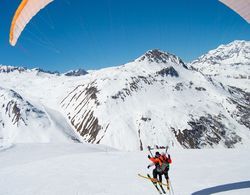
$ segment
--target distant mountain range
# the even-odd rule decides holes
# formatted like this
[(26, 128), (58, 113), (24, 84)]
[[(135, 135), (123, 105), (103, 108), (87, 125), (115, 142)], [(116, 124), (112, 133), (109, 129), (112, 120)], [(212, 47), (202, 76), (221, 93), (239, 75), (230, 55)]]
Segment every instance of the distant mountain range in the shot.
[(57, 71), (47, 71), (40, 68), (28, 69), (24, 67), (19, 67), (3, 65), (0, 65), (0, 73), (4, 73), (17, 72), (21, 73), (22, 72), (34, 72), (38, 74), (41, 73), (54, 74), (60, 76), (60, 75), (71, 76), (82, 76), (88, 74), (88, 72), (83, 69), (81, 69), (71, 70), (65, 73), (60, 73)]
[[(28, 133), (22, 136), (28, 138), (27, 134), (33, 134), (29, 141), (40, 142), (48, 141), (53, 138), (59, 141), (72, 140), (80, 142), (100, 143), (120, 149), (129, 150), (144, 150), (148, 145), (152, 146), (156, 145), (160, 146), (171, 145), (181, 148), (208, 148), (223, 147), (230, 148), (250, 145), (250, 41), (235, 41), (227, 45), (223, 45), (186, 65), (178, 56), (158, 50), (150, 50), (132, 62), (120, 66), (107, 68), (88, 73), (83, 70), (71, 71), (65, 74), (53, 73), (35, 69), (29, 70), (24, 68), (7, 66), (0, 66), (0, 105), (0, 114), (5, 117), (0, 118), (0, 140), (10, 140), (14, 142), (27, 141), (21, 138), (22, 132), (17, 124), (25, 126)], [(8, 93), (18, 94), (26, 103), (16, 103), (21, 100), (14, 99), (10, 106), (6, 106), (12, 98), (1, 99)], [(38, 125), (45, 132), (42, 140), (41, 133), (36, 131)], [(51, 124), (57, 124), (57, 128), (51, 128)], [(26, 120), (30, 115), (34, 118)], [(8, 134), (10, 128), (13, 133)], [(14, 137), (15, 133), (21, 136)], [(19, 105), (17, 110), (14, 105)], [(31, 110), (27, 114), (26, 109)]]

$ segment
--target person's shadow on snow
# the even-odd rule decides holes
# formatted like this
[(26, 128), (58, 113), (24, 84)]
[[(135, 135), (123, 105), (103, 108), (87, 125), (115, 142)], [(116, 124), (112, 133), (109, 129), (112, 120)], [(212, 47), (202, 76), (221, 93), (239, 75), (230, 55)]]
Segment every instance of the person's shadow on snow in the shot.
[(217, 193), (222, 192), (241, 189), (248, 188), (250, 188), (250, 181), (243, 181), (241, 182), (233, 183), (222, 185), (216, 186), (209, 188), (203, 189), (199, 191), (193, 193), (190, 195), (208, 195)]

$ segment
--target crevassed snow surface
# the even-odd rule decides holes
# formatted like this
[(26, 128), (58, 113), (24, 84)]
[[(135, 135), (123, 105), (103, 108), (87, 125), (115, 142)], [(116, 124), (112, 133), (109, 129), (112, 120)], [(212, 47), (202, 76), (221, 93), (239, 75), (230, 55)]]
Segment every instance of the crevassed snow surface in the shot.
[[(9, 195), (55, 195), (59, 194), (70, 195), (134, 195), (142, 194), (149, 195), (157, 194), (157, 192), (150, 182), (138, 177), (137, 173), (145, 173), (153, 171), (147, 169), (148, 161), (146, 152), (120, 152), (100, 145), (74, 144), (18, 144), (4, 150), (0, 151), (0, 194)], [(250, 166), (249, 149), (235, 150), (216, 149), (218, 150), (176, 150), (170, 151), (173, 161), (170, 172), (171, 184), (175, 195), (186, 195), (190, 194), (199, 195), (203, 195), (212, 193), (221, 194), (234, 195), (239, 194), (246, 195), (250, 194), (250, 174), (249, 170)]]

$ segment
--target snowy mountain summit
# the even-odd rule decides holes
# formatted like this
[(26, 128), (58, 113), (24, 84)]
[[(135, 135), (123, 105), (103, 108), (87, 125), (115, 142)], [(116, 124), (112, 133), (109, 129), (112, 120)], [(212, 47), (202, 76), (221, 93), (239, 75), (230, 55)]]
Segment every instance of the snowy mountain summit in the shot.
[(190, 65), (203, 74), (207, 76), (211, 77), (215, 80), (225, 85), (240, 88), (245, 91), (250, 92), (250, 85), (249, 81), (250, 77), (250, 41), (235, 41), (226, 45), (222, 45), (215, 49), (210, 51), (206, 54), (200, 57), (196, 60), (190, 63)]
[(231, 43), (226, 45), (222, 45), (220, 46), (216, 49), (212, 50), (206, 54), (200, 57), (196, 60), (191, 63), (194, 65), (198, 64), (201, 65), (207, 64), (214, 65), (218, 64), (220, 65), (224, 65), (222, 64), (229, 65), (233, 65), (246, 64), (250, 65), (250, 41), (235, 41)]
[(134, 61), (137, 62), (141, 62), (158, 63), (165, 63), (165, 64), (169, 62), (176, 63), (174, 64), (179, 64), (185, 67), (186, 69), (186, 66), (182, 60), (178, 57), (172, 54), (158, 50), (159, 49), (153, 49), (155, 50), (150, 50), (143, 55)]
[[(150, 50), (134, 61), (121, 66), (103, 69), (87, 75), (80, 85), (79, 85), (66, 96), (61, 103), (62, 107), (67, 114), (68, 120), (85, 141), (92, 143), (100, 143), (117, 148), (128, 150), (142, 150), (149, 145), (162, 145), (171, 144), (177, 147), (188, 148), (235, 147), (244, 143), (249, 143), (249, 138), (248, 115), (247, 109), (241, 109), (248, 107), (247, 99), (248, 95), (236, 88), (226, 87), (194, 70), (190, 70), (179, 57), (168, 53), (157, 50)], [(243, 100), (244, 98), (244, 102), (238, 103)]]

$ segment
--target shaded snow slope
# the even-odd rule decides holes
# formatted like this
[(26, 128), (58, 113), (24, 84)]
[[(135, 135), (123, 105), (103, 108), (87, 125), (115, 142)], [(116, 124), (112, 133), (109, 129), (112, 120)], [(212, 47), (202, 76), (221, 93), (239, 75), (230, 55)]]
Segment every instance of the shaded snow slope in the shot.
[[(151, 182), (140, 178), (136, 175), (139, 173), (145, 174), (152, 171), (145, 168), (149, 162), (147, 158), (147, 154), (143, 152), (117, 152), (109, 148), (99, 146), (80, 144), (23, 144), (13, 145), (11, 149), (0, 152), (0, 194), (17, 195), (32, 195), (36, 194), (57, 195), (62, 194), (66, 195), (89, 194), (95, 195), (99, 194), (112, 195), (133, 195), (142, 194), (147, 195), (158, 194)], [(173, 161), (169, 173), (172, 187), (175, 195), (201, 195), (202, 193), (194, 193), (202, 190), (208, 190), (208, 188), (214, 188), (215, 192), (221, 190), (219, 194), (236, 195), (234, 194), (248, 195), (250, 192), (249, 177), (250, 160), (248, 156), (250, 150), (172, 150), (171, 154)], [(238, 190), (238, 182), (248, 182), (241, 186)], [(231, 191), (226, 191), (229, 184), (231, 188)]]
[[(26, 100), (19, 94), (13, 90), (6, 89), (0, 87), (0, 142), (56, 142), (60, 141), (65, 142), (69, 142), (73, 138), (77, 139), (74, 134), (69, 125), (57, 124), (54, 122), (57, 120), (52, 120), (46, 109), (36, 107)], [(54, 113), (54, 117), (58, 116)]]
[[(40, 69), (32, 69), (18, 68), (10, 66), (0, 66), (0, 70), (5, 70), (0, 72), (0, 86), (4, 87), (6, 91), (12, 91), (25, 102), (26, 102), (42, 114), (42, 116), (33, 117), (33, 113), (31, 119), (27, 119), (27, 110), (33, 110), (26, 107), (26, 104), (22, 104), (18, 107), (23, 112), (21, 118), (27, 120), (27, 123), (20, 122), (21, 125), (11, 122), (12, 118), (4, 117), (1, 122), (5, 125), (5, 127), (0, 128), (1, 132), (4, 132), (5, 137), (3, 141), (26, 142), (45, 142), (58, 141), (62, 142), (66, 141), (68, 142), (81, 141), (81, 137), (75, 133), (74, 129), (67, 122), (61, 111), (60, 104), (61, 99), (71, 90), (73, 86), (82, 78), (68, 77), (47, 71), (44, 71)], [(6, 111), (4, 110), (9, 100), (11, 103), (12, 97), (7, 96), (7, 97), (1, 99), (0, 103), (2, 111), (2, 115), (7, 116)], [(5, 124), (11, 124), (11, 126), (7, 126)], [(2, 95), (8, 93), (3, 92)], [(12, 113), (13, 108), (10, 112)]]
[[(116, 148), (128, 150), (143, 150), (149, 145), (166, 145), (166, 143), (179, 147), (185, 148), (234, 147), (243, 143), (249, 144), (250, 137), (248, 111), (249, 102), (248, 98), (248, 94), (241, 93), (235, 88), (234, 99), (229, 88), (209, 78), (194, 70), (189, 70), (179, 57), (174, 55), (157, 50), (150, 50), (144, 55), (140, 57), (133, 62), (117, 67), (103, 69), (92, 73), (83, 78), (82, 82), (64, 98), (61, 104), (67, 115), (70, 122), (83, 138), (86, 141), (92, 143), (102, 143)], [(237, 117), (232, 113), (238, 113)]]

